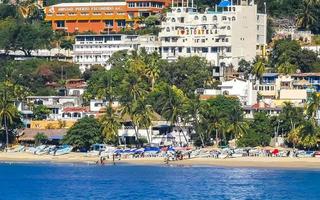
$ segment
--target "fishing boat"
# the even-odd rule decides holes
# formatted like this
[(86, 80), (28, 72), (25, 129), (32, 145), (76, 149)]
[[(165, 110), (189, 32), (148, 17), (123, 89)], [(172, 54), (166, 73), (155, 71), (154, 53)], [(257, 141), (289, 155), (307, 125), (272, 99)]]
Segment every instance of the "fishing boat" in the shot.
[(87, 156), (97, 156), (99, 155), (106, 150), (107, 145), (105, 144), (95, 144), (91, 145), (90, 150), (87, 152)]
[(44, 151), (42, 150), (46, 148), (46, 145), (39, 145), (41, 146), (34, 147), (30, 147), (25, 151), (31, 153), (36, 154), (42, 151)]
[(40, 150), (35, 153), (35, 154), (40, 155), (48, 154), (56, 149), (56, 146), (54, 145), (49, 145), (47, 146), (43, 149)]
[(25, 147), (22, 145), (18, 145), (14, 146), (12, 148), (8, 148), (7, 151), (8, 152), (21, 152), (25, 150)]
[(315, 153), (314, 151), (308, 151), (300, 150), (302, 151), (298, 151), (297, 156), (298, 157), (302, 158), (306, 158), (313, 157)]
[(71, 152), (73, 148), (72, 146), (68, 145), (64, 145), (60, 146), (53, 151), (53, 155), (55, 156), (67, 154)]
[(314, 153), (314, 157), (319, 158), (320, 158), (320, 151), (318, 151)]

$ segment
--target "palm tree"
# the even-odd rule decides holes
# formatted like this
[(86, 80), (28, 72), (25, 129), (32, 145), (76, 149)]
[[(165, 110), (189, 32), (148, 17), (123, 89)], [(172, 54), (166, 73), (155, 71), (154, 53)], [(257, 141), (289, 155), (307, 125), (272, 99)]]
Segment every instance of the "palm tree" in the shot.
[(277, 67), (277, 71), (278, 73), (287, 74), (292, 74), (296, 72), (297, 68), (297, 66), (286, 61), (286, 62), (281, 64)]
[(200, 113), (202, 109), (203, 108), (198, 95), (195, 98), (190, 100), (185, 104), (184, 111), (184, 119), (185, 119), (187, 123), (192, 123), (196, 133), (197, 135), (198, 133), (201, 141), (202, 147), (206, 146), (205, 145), (203, 132), (201, 131), (199, 126), (199, 122), (201, 115)]
[(319, 95), (315, 92), (313, 92), (310, 96), (308, 102), (306, 112), (308, 117), (314, 120), (315, 121), (318, 117), (318, 112), (320, 105), (320, 99)]
[(8, 125), (12, 123), (13, 123), (13, 119), (18, 115), (16, 107), (12, 104), (14, 103), (9, 102), (6, 96), (7, 95), (5, 95), (0, 98), (0, 120), (2, 125), (4, 126), (6, 134), (6, 146), (8, 149), (9, 143), (9, 138)]
[(292, 129), (288, 135), (288, 138), (287, 138), (289, 142), (291, 142), (293, 145), (294, 150), (296, 146), (299, 143), (300, 139), (301, 126), (298, 127), (293, 129)]
[(256, 58), (255, 62), (254, 63), (252, 71), (253, 75), (256, 75), (254, 76), (258, 79), (261, 79), (263, 74), (265, 73), (266, 69), (266, 67), (265, 60), (261, 58)]
[(248, 126), (248, 124), (247, 123), (243, 121), (243, 114), (242, 110), (238, 110), (234, 108), (233, 110), (232, 108), (232, 113), (229, 117), (229, 122), (230, 124), (229, 131), (233, 133), (234, 134), (234, 138), (238, 138), (237, 139), (241, 137), (246, 133)]
[(297, 26), (304, 29), (307, 29), (316, 22), (317, 18), (315, 15), (314, 11), (315, 5), (319, 3), (319, 1), (317, 0), (304, 0), (303, 3), (302, 8), (299, 13), (296, 22)]
[(120, 87), (123, 89), (123, 92), (126, 92), (127, 96), (126, 98), (129, 98), (133, 100), (133, 101), (137, 101), (137, 99), (145, 96), (147, 92), (144, 88), (143, 82), (141, 81), (141, 77), (134, 73), (130, 73), (129, 71), (129, 73), (122, 82)]
[(170, 87), (169, 85), (165, 85), (159, 97), (159, 103), (157, 106), (162, 109), (161, 110), (161, 114), (166, 120), (170, 122), (171, 127), (175, 126), (173, 125), (178, 125), (179, 128), (182, 132), (185, 139), (187, 145), (188, 145), (188, 141), (185, 134), (182, 130), (181, 126), (179, 124), (180, 119), (181, 121), (181, 117), (183, 114), (183, 108), (186, 101), (185, 102), (186, 99), (182, 91), (177, 88), (174, 86)]
[(217, 147), (219, 144), (219, 133), (220, 125), (222, 117), (220, 112), (216, 109), (211, 109), (209, 104), (207, 102), (207, 105), (206, 103), (202, 112), (203, 118), (208, 122), (209, 126), (208, 130), (209, 135), (213, 131), (215, 130), (215, 137)]
[(109, 142), (115, 141), (119, 144), (120, 144), (118, 132), (119, 128), (121, 127), (120, 118), (116, 111), (110, 106), (112, 105), (108, 105), (106, 109), (106, 113), (100, 118), (100, 122), (102, 126), (102, 131), (105, 136), (106, 140)]
[(147, 55), (146, 61), (145, 61), (147, 65), (146, 72), (146, 74), (151, 83), (151, 91), (155, 90), (154, 89), (154, 86), (156, 81), (159, 77), (160, 71), (159, 66), (160, 58), (157, 52), (155, 52), (150, 55)]
[(139, 127), (145, 128), (147, 132), (148, 141), (150, 144), (151, 140), (150, 133), (149, 134), (149, 129), (152, 124), (152, 117), (154, 112), (152, 107), (151, 105), (147, 105), (145, 101), (142, 99), (141, 99), (137, 101), (137, 104), (135, 108), (134, 107), (133, 120), (138, 127), (137, 129), (139, 129)]
[(29, 21), (34, 20), (41, 20), (43, 17), (43, 15), (41, 7), (37, 4), (35, 0), (25, 0), (27, 1), (22, 1), (22, 2), (18, 4), (18, 10), (21, 16), (25, 19)]

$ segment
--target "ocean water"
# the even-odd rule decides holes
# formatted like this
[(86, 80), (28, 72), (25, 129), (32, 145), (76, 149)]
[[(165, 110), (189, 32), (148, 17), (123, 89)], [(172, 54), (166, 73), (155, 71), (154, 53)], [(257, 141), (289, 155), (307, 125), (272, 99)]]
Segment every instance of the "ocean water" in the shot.
[(106, 199), (152, 200), (155, 199), (179, 199), (190, 200), (194, 199), (217, 200), (222, 200), (226, 199), (235, 200), (255, 200), (259, 199), (268, 200), (284, 200), (305, 199), (307, 200), (320, 199), (320, 170), (295, 170), (273, 169), (241, 168), (201, 167), (181, 167), (159, 166), (135, 166), (127, 165), (105, 166), (60, 164), (0, 164), (0, 199), (8, 200), (23, 199)]

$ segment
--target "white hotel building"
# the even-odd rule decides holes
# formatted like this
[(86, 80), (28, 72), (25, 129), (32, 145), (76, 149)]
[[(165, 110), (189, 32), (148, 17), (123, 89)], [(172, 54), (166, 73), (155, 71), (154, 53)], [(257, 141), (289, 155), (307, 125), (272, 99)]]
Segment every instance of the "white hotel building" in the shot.
[(181, 4), (187, 6), (172, 7), (172, 11), (167, 14), (166, 21), (161, 23), (162, 30), (159, 35), (161, 42), (161, 51), (163, 59), (175, 60), (179, 57), (198, 56), (204, 57), (214, 66), (230, 65), (237, 66), (240, 59), (252, 60), (257, 54), (257, 50), (262, 50), (266, 43), (266, 36), (267, 18), (266, 14), (258, 14), (256, 5), (250, 0), (240, 0), (236, 5), (226, 0), (224, 0), (212, 10), (208, 9), (203, 13), (199, 13), (193, 6), (193, 1), (191, 4), (187, 1)]
[(111, 55), (117, 51), (124, 50), (129, 50), (127, 51), (136, 50), (143, 47), (149, 52), (159, 51), (160, 44), (156, 36), (140, 36), (134, 35), (112, 34), (109, 35), (77, 35), (75, 39), (75, 43), (73, 47), (73, 61), (80, 65), (80, 69), (82, 72), (94, 65), (98, 64), (104, 66), (108, 68), (107, 62)]
[(193, 6), (193, 2), (183, 1), (179, 5), (179, 7), (172, 7), (170, 12), (167, 13), (166, 18), (161, 25), (161, 31), (158, 36), (147, 36), (125, 35), (79, 35), (76, 37), (73, 54), (74, 62), (80, 64), (81, 72), (95, 64), (100, 64), (108, 67), (106, 63), (111, 55), (115, 52), (121, 50), (137, 50), (142, 47), (146, 48), (148, 52), (157, 51), (160, 53), (163, 59), (171, 60), (175, 60), (179, 57), (199, 56), (207, 59), (211, 65), (216, 67), (213, 76), (218, 77), (222, 76), (224, 66), (232, 65), (236, 67), (241, 59), (251, 60), (265, 48), (266, 42), (266, 36), (267, 18), (266, 14), (257, 14), (257, 7), (252, 0), (238, 0), (237, 5), (226, 0), (222, 0), (213, 10), (208, 9), (203, 13), (198, 12)]

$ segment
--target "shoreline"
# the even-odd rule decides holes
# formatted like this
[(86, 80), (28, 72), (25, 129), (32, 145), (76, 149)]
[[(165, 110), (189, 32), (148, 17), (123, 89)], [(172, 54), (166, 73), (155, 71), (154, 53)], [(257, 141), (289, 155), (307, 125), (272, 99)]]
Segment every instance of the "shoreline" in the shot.
[[(223, 159), (205, 158), (195, 158), (176, 161), (169, 161), (169, 164), (164, 163), (164, 158), (160, 157), (148, 157), (146, 158), (130, 158), (118, 160), (115, 160), (115, 165), (119, 164), (138, 165), (169, 166), (194, 167), (219, 167), (242, 168), (267, 168), (290, 169), (316, 169), (320, 170), (320, 158), (297, 158), (275, 157), (252, 157), (230, 158)], [(99, 156), (93, 156), (91, 157), (85, 156), (85, 153), (72, 153), (60, 156), (44, 155), (34, 155), (26, 152), (12, 153), (6, 153), (0, 152), (0, 163), (37, 163), (68, 164), (75, 164), (98, 165), (95, 163), (99, 160)], [(113, 165), (112, 159), (105, 159), (105, 166)]]

